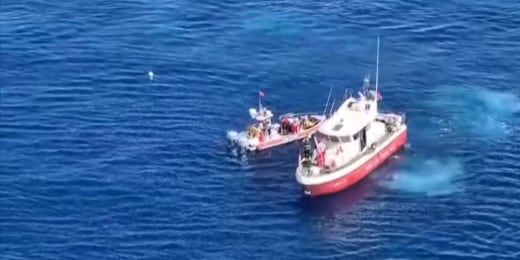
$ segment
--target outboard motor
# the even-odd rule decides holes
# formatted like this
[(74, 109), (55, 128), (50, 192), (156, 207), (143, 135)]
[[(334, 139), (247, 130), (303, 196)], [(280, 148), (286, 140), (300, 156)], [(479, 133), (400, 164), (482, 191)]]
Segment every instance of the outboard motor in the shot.
[(239, 134), (235, 131), (228, 131), (227, 133), (227, 137), (228, 141), (232, 143), (236, 143), (237, 142), (239, 138)]

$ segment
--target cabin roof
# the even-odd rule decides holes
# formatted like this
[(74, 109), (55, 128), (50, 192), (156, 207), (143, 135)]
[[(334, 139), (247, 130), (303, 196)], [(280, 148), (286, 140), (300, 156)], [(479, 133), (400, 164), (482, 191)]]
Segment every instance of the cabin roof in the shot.
[(266, 110), (264, 115), (263, 111), (259, 111), (256, 116), (255, 119), (255, 120), (260, 121), (264, 121), (269, 119), (273, 117), (273, 113), (269, 110)]
[(318, 131), (323, 134), (331, 136), (352, 136), (358, 132), (370, 122), (374, 118), (367, 111), (363, 110), (357, 111), (348, 107), (349, 100), (346, 100), (330, 118), (323, 123), (320, 127)]

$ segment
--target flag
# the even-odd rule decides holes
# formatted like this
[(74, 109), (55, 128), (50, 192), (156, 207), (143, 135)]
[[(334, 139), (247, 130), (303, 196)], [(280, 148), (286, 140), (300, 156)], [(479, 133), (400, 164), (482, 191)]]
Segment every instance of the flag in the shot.
[(382, 96), (379, 91), (378, 93), (377, 91), (377, 100), (382, 100), (383, 97)]
[(265, 97), (264, 96), (264, 92), (263, 91), (259, 91), (259, 96)]

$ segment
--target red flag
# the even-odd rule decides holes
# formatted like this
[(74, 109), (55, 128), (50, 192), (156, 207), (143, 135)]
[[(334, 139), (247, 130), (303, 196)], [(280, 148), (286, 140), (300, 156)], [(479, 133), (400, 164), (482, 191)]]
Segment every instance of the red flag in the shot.
[(259, 91), (259, 95), (263, 97), (264, 97), (264, 92), (263, 91)]

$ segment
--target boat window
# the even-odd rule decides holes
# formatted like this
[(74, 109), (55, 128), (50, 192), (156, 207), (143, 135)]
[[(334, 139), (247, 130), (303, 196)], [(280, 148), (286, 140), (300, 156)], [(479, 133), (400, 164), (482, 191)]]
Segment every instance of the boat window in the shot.
[(332, 142), (339, 142), (339, 138), (336, 136), (329, 136), (329, 141)]
[(325, 135), (321, 133), (317, 132), (316, 131), (315, 136), (316, 140), (319, 142), (321, 140), (328, 141), (328, 136)]
[(333, 129), (333, 130), (337, 131), (341, 129), (343, 126), (342, 122), (341, 124), (340, 122), (339, 124), (335, 125)]
[(346, 143), (346, 142), (350, 142), (350, 137), (348, 136), (344, 136), (340, 137), (341, 142)]

